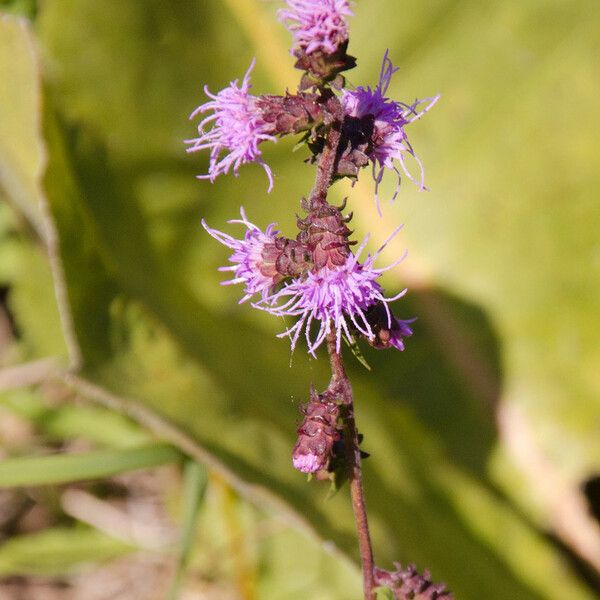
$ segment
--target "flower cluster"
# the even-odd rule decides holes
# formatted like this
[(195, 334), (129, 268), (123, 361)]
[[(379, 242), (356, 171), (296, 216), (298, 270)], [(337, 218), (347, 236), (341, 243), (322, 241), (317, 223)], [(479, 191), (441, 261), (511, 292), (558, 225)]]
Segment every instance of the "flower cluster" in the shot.
[(288, 8), (280, 10), (278, 14), (280, 20), (285, 23), (288, 29), (293, 34), (295, 49), (299, 49), (308, 54), (320, 51), (326, 54), (334, 54), (348, 39), (348, 30), (345, 18), (352, 15), (348, 0), (287, 0)]
[[(304, 331), (309, 353), (313, 355), (331, 331), (335, 331), (336, 341), (336, 351), (340, 352), (342, 334), (349, 340), (353, 339), (353, 332), (357, 331), (370, 341), (376, 341), (375, 332), (367, 317), (369, 308), (379, 305), (383, 306), (387, 314), (388, 328), (392, 328), (392, 316), (388, 304), (405, 295), (406, 289), (391, 298), (386, 298), (378, 281), (381, 274), (397, 263), (385, 268), (375, 268), (374, 261), (381, 249), (373, 256), (368, 256), (364, 263), (358, 261), (367, 241), (366, 238), (356, 254), (349, 254), (343, 265), (331, 268), (326, 266), (315, 271), (309, 271), (304, 278), (294, 279), (273, 295), (263, 299), (255, 305), (276, 316), (285, 316), (298, 317), (296, 323), (279, 336), (290, 336), (293, 350), (302, 332)], [(311, 339), (311, 324), (317, 321), (317, 334)], [(398, 343), (397, 348), (404, 349)]]
[[(190, 116), (190, 120), (201, 114), (212, 111), (210, 115), (204, 118), (198, 126), (199, 137), (185, 141), (190, 145), (187, 151), (194, 152), (210, 148), (210, 162), (208, 174), (196, 176), (200, 179), (209, 179), (212, 183), (218, 175), (228, 173), (231, 168), (237, 177), (240, 165), (250, 162), (257, 162), (265, 169), (269, 182), (269, 192), (273, 186), (273, 178), (271, 170), (262, 160), (259, 144), (265, 141), (276, 141), (272, 125), (264, 121), (257, 107), (257, 97), (250, 94), (250, 73), (255, 63), (254, 59), (239, 86), (238, 80), (232, 81), (229, 86), (213, 95), (205, 85), (204, 92), (211, 100), (197, 107)], [(209, 130), (204, 130), (208, 124), (213, 124)]]
[[(406, 289), (391, 297), (386, 297), (378, 281), (382, 273), (398, 264), (404, 256), (386, 268), (376, 268), (374, 262), (392, 237), (386, 241), (375, 254), (367, 256), (363, 263), (359, 260), (367, 242), (366, 238), (354, 255), (349, 250), (345, 227), (340, 234), (332, 228), (332, 235), (345, 238), (339, 242), (329, 240), (323, 250), (322, 230), (316, 227), (319, 237), (310, 232), (305, 244), (300, 241), (278, 238), (273, 223), (263, 232), (248, 220), (242, 210), (242, 218), (229, 222), (243, 224), (248, 229), (243, 239), (237, 239), (211, 228), (203, 221), (204, 226), (213, 237), (235, 251), (229, 260), (234, 264), (220, 270), (233, 271), (234, 277), (223, 284), (243, 283), (245, 287), (242, 302), (257, 294), (261, 297), (252, 305), (275, 316), (296, 318), (296, 322), (279, 336), (290, 336), (293, 351), (303, 331), (311, 355), (315, 356), (316, 351), (330, 332), (335, 332), (336, 351), (340, 352), (342, 336), (351, 342), (356, 334), (363, 336), (376, 348), (394, 347), (399, 350), (404, 350), (403, 339), (412, 334), (408, 321), (395, 319), (388, 305), (406, 294)], [(319, 210), (312, 210), (305, 221), (313, 223), (319, 220)], [(339, 264), (340, 245), (345, 250), (343, 262)], [(328, 260), (322, 255), (333, 254), (335, 260)], [(290, 248), (294, 249), (294, 254), (285, 253)], [(342, 222), (343, 218), (338, 210), (338, 220)]]
[(242, 206), (240, 210), (241, 219), (234, 219), (227, 222), (241, 224), (246, 226), (247, 230), (243, 239), (239, 240), (227, 234), (209, 227), (203, 219), (202, 224), (208, 233), (220, 242), (235, 251), (229, 259), (234, 265), (219, 268), (220, 271), (232, 271), (234, 275), (232, 279), (221, 283), (227, 285), (241, 283), (245, 285), (245, 294), (239, 303), (244, 302), (256, 294), (261, 294), (264, 299), (268, 298), (271, 288), (283, 278), (277, 271), (275, 264), (278, 255), (277, 244), (277, 232), (275, 223), (270, 224), (264, 232), (248, 220)]
[[(364, 123), (369, 127), (368, 138), (365, 148), (365, 154), (372, 165), (373, 175), (376, 185), (376, 194), (385, 169), (394, 170), (398, 176), (398, 183), (393, 198), (397, 195), (400, 186), (401, 174), (394, 161), (398, 162), (403, 173), (421, 189), (426, 189), (424, 183), (424, 169), (421, 161), (414, 151), (406, 133), (406, 126), (421, 118), (439, 100), (439, 95), (419, 100), (409, 104), (389, 99), (386, 94), (392, 78), (399, 69), (394, 66), (385, 52), (378, 82), (375, 88), (360, 86), (353, 90), (343, 90), (342, 95), (342, 102), (346, 116)], [(406, 164), (407, 155), (413, 156), (418, 165), (420, 173), (418, 179), (411, 174)], [(352, 146), (353, 140), (347, 140)]]
[(384, 586), (391, 590), (396, 600), (452, 600), (452, 596), (444, 584), (433, 584), (429, 571), (425, 571), (423, 575), (419, 574), (415, 566), (411, 564), (407, 567), (403, 568), (400, 563), (394, 563), (396, 571), (388, 571), (375, 567), (374, 574), (375, 581), (378, 586)]

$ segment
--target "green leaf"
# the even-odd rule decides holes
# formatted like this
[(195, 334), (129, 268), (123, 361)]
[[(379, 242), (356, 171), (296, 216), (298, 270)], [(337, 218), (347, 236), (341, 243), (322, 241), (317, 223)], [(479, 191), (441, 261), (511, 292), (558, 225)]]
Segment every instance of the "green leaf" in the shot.
[(366, 360), (357, 342), (353, 339), (348, 339), (344, 334), (343, 338), (345, 342), (358, 362), (364, 366), (368, 371), (371, 371), (371, 367)]
[[(0, 107), (0, 196), (14, 208), (10, 224), (0, 233), (0, 284), (9, 287), (8, 305), (13, 313), (20, 335), (19, 343), (24, 359), (66, 354), (57, 311), (51, 275), (45, 252), (30, 236), (27, 227), (31, 225), (42, 241), (47, 237), (39, 206), (41, 191), (40, 181), (45, 164), (45, 151), (41, 132), (41, 87), (38, 58), (36, 54), (36, 42), (25, 19), (0, 13)], [(25, 230), (26, 235), (18, 239), (14, 232)], [(24, 217), (29, 225), (22, 223)]]
[(5, 577), (10, 576), (56, 576), (67, 575), (89, 564), (112, 559), (131, 552), (133, 548), (94, 529), (81, 526), (72, 528), (60, 527), (50, 528), (36, 533), (16, 536), (0, 545), (0, 575)]
[(102, 450), (78, 454), (61, 454), (36, 457), (21, 457), (4, 459), (0, 464), (0, 488), (61, 484), (85, 480), (104, 478), (130, 471), (150, 468), (177, 461), (181, 456), (178, 451), (167, 445), (154, 444), (146, 447), (117, 450)]
[(152, 436), (129, 418), (103, 407), (80, 404), (71, 404), (51, 405), (43, 399), (38, 389), (20, 389), (0, 394), (0, 405), (31, 422), (40, 431), (53, 440), (70, 440), (78, 438), (90, 441), (97, 445), (115, 448), (125, 448), (145, 445), (152, 441)]
[(386, 587), (379, 587), (375, 589), (376, 600), (394, 600), (395, 596), (392, 590)]
[(183, 516), (181, 526), (182, 531), (177, 554), (177, 565), (174, 579), (168, 595), (168, 600), (177, 600), (190, 560), (196, 533), (199, 509), (204, 499), (208, 481), (207, 470), (201, 465), (191, 460), (186, 462), (184, 469), (183, 508)]
[(40, 136), (40, 84), (38, 74), (38, 64), (33, 37), (24, 19), (0, 13), (0, 81), (4, 82), (0, 90), (0, 164), (0, 188), (38, 229), (42, 229), (40, 213), (37, 204), (40, 192), (38, 179), (43, 166), (43, 142)]

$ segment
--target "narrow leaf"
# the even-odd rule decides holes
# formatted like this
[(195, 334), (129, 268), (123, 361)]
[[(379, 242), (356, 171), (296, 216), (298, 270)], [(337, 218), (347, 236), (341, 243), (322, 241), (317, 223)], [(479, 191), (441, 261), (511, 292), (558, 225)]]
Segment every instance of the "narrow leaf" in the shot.
[(17, 536), (4, 543), (0, 548), (0, 576), (19, 575), (64, 575), (87, 563), (94, 563), (118, 557), (133, 550), (133, 548), (94, 529), (86, 527), (67, 528), (55, 527), (32, 534)]
[(178, 552), (176, 573), (167, 600), (177, 600), (190, 558), (196, 531), (199, 508), (204, 498), (208, 481), (206, 469), (195, 461), (188, 461), (185, 466), (184, 477), (183, 516), (181, 535)]
[(117, 450), (103, 450), (80, 454), (61, 454), (37, 457), (27, 457), (9, 458), (0, 463), (0, 488), (57, 484), (108, 477), (125, 472), (154, 467), (179, 460), (181, 454), (172, 447), (164, 444), (156, 444), (137, 448)]

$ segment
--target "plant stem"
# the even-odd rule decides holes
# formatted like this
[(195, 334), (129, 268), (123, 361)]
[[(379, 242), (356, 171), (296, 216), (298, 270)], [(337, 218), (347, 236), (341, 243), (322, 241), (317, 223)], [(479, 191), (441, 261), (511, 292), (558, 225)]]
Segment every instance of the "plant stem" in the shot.
[(334, 119), (332, 123), (325, 142), (325, 145), (317, 163), (317, 171), (314, 188), (311, 194), (311, 202), (326, 202), (327, 191), (331, 185), (336, 170), (337, 158), (337, 152), (341, 137), (341, 132), (343, 116), (343, 110), (340, 103), (334, 95), (328, 102), (328, 106)]
[(336, 350), (336, 339), (335, 330), (327, 336), (327, 345), (332, 371), (332, 377), (329, 388), (341, 398), (346, 410), (344, 417), (344, 439), (352, 505), (355, 518), (363, 578), (364, 600), (372, 600), (374, 596), (374, 563), (372, 545), (369, 531), (367, 513), (362, 480), (361, 460), (358, 435), (354, 417), (353, 392), (345, 371), (341, 356)]
[[(336, 349), (336, 334), (334, 330), (326, 337), (332, 372), (332, 376), (329, 388), (341, 401), (345, 408), (344, 419), (344, 437), (346, 457), (352, 504), (355, 518), (363, 578), (364, 600), (372, 600), (374, 596), (374, 566), (372, 546), (369, 532), (366, 506), (362, 481), (361, 459), (358, 436), (354, 416), (353, 395), (351, 385), (346, 374), (341, 355)], [(336, 170), (338, 146), (340, 142), (343, 116), (342, 108), (337, 98), (331, 97), (328, 103), (333, 119), (323, 150), (317, 164), (317, 171), (315, 185), (310, 197), (311, 204), (326, 203), (327, 194)]]

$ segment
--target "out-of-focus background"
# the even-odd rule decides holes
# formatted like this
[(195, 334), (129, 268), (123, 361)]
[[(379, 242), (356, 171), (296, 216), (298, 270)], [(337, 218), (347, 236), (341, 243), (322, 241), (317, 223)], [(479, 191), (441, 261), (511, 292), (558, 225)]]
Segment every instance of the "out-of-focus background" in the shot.
[[(322, 388), (327, 380), (327, 360), (309, 360), (301, 347), (291, 358), (288, 341), (274, 338), (285, 324), (237, 303), (241, 290), (217, 285), (228, 253), (199, 227), (201, 217), (220, 230), (244, 206), (251, 220), (263, 227), (273, 220), (293, 238), (299, 198), (310, 190), (314, 172), (290, 138), (263, 150), (277, 180), (270, 196), (262, 168), (252, 164), (212, 185), (193, 176), (207, 171), (207, 155), (186, 155), (182, 140), (196, 133), (187, 115), (204, 100), (203, 84), (216, 91), (243, 74), (254, 55), (253, 93), (280, 93), (297, 85), (287, 32), (274, 18), (279, 2), (255, 0), (3, 0), (0, 4), (0, 490), (0, 598), (29, 600), (280, 599), (348, 600), (361, 598), (355, 539), (347, 489), (329, 498), (327, 483), (306, 482), (289, 461), (299, 414), (311, 383)], [(383, 266), (407, 248), (410, 256), (386, 275), (386, 290), (411, 289), (395, 310), (400, 318), (419, 317), (404, 353), (363, 350), (372, 372), (348, 356), (366, 452), (365, 476), (377, 564), (391, 569), (393, 559), (427, 568), (462, 600), (591, 600), (600, 591), (600, 207), (600, 4), (595, 0), (435, 0), (413, 3), (396, 0), (359, 0), (352, 20), (350, 50), (360, 65), (347, 76), (352, 85), (375, 84), (385, 48), (399, 68), (388, 94), (405, 102), (441, 92), (440, 103), (408, 133), (425, 166), (429, 193), (419, 193), (406, 181), (397, 200), (377, 215), (368, 171), (354, 188), (338, 183), (331, 193), (348, 197), (358, 238), (369, 232), (374, 250), (401, 221), (406, 227), (380, 259)], [(393, 191), (392, 176), (381, 193), (385, 200)]]

